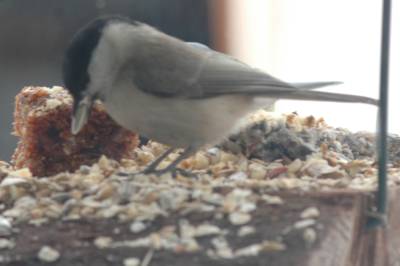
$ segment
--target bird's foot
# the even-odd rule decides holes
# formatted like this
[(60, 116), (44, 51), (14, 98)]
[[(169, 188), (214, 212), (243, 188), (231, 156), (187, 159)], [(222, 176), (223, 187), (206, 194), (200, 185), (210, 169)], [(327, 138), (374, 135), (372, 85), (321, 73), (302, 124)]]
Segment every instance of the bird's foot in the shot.
[(167, 168), (161, 169), (160, 170), (149, 168), (144, 169), (144, 170), (132, 173), (128, 173), (122, 172), (118, 173), (118, 176), (125, 177), (130, 180), (134, 178), (139, 175), (153, 175), (160, 176), (167, 173), (171, 173), (172, 177), (175, 178), (180, 174), (181, 176), (193, 178), (198, 178), (198, 175), (194, 173), (189, 170), (187, 170), (180, 168), (171, 168), (170, 170), (168, 166)]
[(167, 151), (149, 165), (142, 171), (134, 173), (121, 173), (120, 176), (128, 177), (128, 179), (132, 179), (138, 175), (148, 175), (153, 174), (157, 176), (161, 176), (162, 175), (170, 172), (175, 179), (179, 174), (186, 177), (192, 177), (197, 178), (198, 176), (190, 171), (185, 169), (177, 168), (177, 165), (183, 160), (193, 153), (194, 148), (190, 146), (184, 150), (183, 153), (166, 167), (162, 169), (158, 170), (157, 168), (162, 160), (163, 160), (175, 149), (171, 148), (167, 150)]
[(157, 176), (160, 176), (167, 173), (171, 173), (172, 177), (175, 178), (179, 175), (177, 174), (179, 174), (185, 177), (197, 178), (198, 177), (197, 174), (194, 173), (189, 170), (184, 169), (180, 168), (173, 168), (169, 169), (169, 167), (166, 168), (158, 170), (150, 169), (145, 169), (143, 172), (143, 174), (153, 174)]

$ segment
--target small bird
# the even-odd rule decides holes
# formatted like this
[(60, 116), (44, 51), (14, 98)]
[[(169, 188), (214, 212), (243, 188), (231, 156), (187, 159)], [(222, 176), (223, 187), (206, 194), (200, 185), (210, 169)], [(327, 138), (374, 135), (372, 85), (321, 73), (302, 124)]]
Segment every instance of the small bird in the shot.
[[(168, 35), (146, 24), (118, 16), (109, 16), (95, 19), (77, 32), (72, 39), (66, 51), (63, 64), (63, 82), (74, 98), (71, 132), (76, 135), (86, 123), (94, 101), (99, 100), (103, 103), (108, 113), (120, 126), (172, 147), (149, 165), (144, 172), (160, 174), (171, 171), (176, 174), (178, 164), (206, 144), (216, 144), (235, 130), (246, 115), (260, 108), (272, 106), (278, 99), (289, 99), (322, 101), (355, 102), (377, 105), (378, 101), (371, 98), (353, 95), (315, 91), (310, 89), (337, 84), (339, 82), (287, 83), (225, 54), (213, 50), (199, 43), (188, 43)], [(184, 149), (180, 156), (164, 169), (158, 170), (157, 165), (178, 147)]]

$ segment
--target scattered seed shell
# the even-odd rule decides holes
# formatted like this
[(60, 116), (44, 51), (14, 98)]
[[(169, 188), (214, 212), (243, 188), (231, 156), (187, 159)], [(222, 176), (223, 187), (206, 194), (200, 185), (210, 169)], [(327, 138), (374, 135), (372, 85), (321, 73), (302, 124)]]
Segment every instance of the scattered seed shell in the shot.
[(4, 238), (0, 238), (0, 250), (5, 249), (11, 249), (15, 247), (15, 243), (11, 240)]
[(303, 229), (314, 225), (316, 224), (316, 220), (312, 219), (303, 219), (305, 220), (301, 220), (297, 222), (293, 225), (294, 228), (300, 230), (298, 229)]
[(109, 248), (111, 245), (113, 241), (114, 240), (110, 237), (100, 236), (101, 237), (97, 237), (94, 241), (94, 244), (97, 248), (102, 249)]
[(247, 223), (250, 222), (251, 218), (251, 215), (247, 213), (239, 212), (234, 212), (229, 215), (229, 221), (234, 225), (242, 225)]
[(139, 233), (145, 230), (147, 227), (143, 222), (139, 221), (136, 221), (132, 223), (129, 228), (132, 233)]
[(139, 259), (134, 257), (132, 257), (124, 259), (123, 264), (124, 262), (124, 266), (138, 266), (140, 265), (140, 261)]
[(241, 226), (238, 231), (237, 234), (240, 237), (242, 237), (250, 235), (255, 233), (256, 231), (255, 227), (246, 225), (245, 226)]
[(54, 262), (58, 260), (60, 256), (60, 253), (55, 249), (51, 247), (47, 246), (43, 246), (38, 253), (38, 255), (37, 255), (39, 259), (40, 260), (44, 262)]
[(303, 232), (303, 238), (307, 245), (310, 245), (314, 244), (317, 239), (317, 234), (315, 230), (316, 229), (310, 228), (306, 228)]
[(10, 235), (12, 231), (12, 227), (10, 222), (9, 221), (9, 220), (2, 216), (0, 216), (0, 236), (6, 236)]
[(305, 219), (314, 218), (318, 218), (320, 215), (320, 211), (315, 207), (309, 207), (301, 212), (300, 217), (300, 218)]

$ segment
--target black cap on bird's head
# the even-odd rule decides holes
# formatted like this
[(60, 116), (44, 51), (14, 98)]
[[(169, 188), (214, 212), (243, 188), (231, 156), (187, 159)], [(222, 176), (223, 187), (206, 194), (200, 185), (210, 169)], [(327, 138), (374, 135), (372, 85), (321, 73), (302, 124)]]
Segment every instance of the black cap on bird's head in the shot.
[(90, 82), (90, 77), (88, 70), (92, 55), (100, 40), (104, 29), (110, 22), (116, 21), (128, 23), (133, 23), (129, 18), (118, 16), (105, 16), (93, 20), (77, 32), (73, 37), (65, 53), (62, 68), (62, 72), (64, 84), (73, 97), (74, 103), (73, 107), (72, 132), (76, 135), (87, 121), (92, 104), (96, 97), (96, 95), (90, 95), (87, 90)]

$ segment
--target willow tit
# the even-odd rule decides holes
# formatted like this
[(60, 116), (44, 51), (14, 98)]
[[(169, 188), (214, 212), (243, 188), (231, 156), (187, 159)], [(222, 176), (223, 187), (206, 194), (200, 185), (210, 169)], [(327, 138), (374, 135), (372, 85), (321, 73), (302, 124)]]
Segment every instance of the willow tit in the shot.
[[(192, 154), (205, 144), (216, 144), (235, 130), (243, 117), (259, 108), (271, 106), (277, 99), (290, 99), (323, 101), (356, 102), (377, 105), (377, 100), (365, 97), (343, 94), (314, 91), (310, 89), (336, 84), (335, 82), (325, 82), (290, 84), (249, 66), (229, 56), (212, 50), (201, 44), (184, 42), (161, 32), (149, 25), (118, 16), (99, 18), (91, 22), (76, 33), (66, 50), (63, 66), (63, 78), (66, 87), (72, 95), (74, 100), (71, 130), (73, 134), (78, 133), (87, 121), (93, 102), (97, 99), (101, 100), (110, 116), (120, 125), (154, 140), (169, 145), (171, 148), (147, 167), (147, 172), (158, 172), (175, 171), (178, 163)], [(165, 169), (156, 171), (156, 166), (176, 148), (184, 148), (183, 153)], [(260, 104), (259, 97), (264, 99)]]

